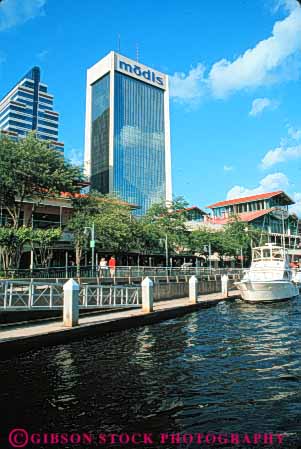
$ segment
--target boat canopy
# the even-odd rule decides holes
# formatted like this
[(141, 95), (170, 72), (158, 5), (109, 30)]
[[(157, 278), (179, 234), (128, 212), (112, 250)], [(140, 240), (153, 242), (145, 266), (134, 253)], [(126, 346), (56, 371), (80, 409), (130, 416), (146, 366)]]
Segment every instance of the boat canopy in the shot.
[(285, 260), (285, 252), (284, 248), (277, 246), (265, 246), (263, 247), (259, 247), (253, 248), (252, 253), (252, 260), (254, 261), (265, 260), (274, 260), (281, 261)]

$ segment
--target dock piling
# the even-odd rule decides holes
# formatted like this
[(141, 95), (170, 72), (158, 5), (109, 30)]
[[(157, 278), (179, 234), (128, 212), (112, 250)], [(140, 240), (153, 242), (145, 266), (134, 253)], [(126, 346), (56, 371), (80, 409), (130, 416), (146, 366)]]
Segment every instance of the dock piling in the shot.
[(79, 315), (79, 285), (74, 279), (70, 279), (63, 285), (64, 295), (63, 318), (63, 322), (65, 327), (74, 327), (78, 325)]
[(228, 296), (228, 275), (224, 274), (224, 276), (223, 274), (221, 278), (222, 290), (222, 296), (225, 298), (229, 297)]
[(191, 302), (196, 303), (197, 303), (198, 293), (198, 281), (197, 277), (193, 275), (193, 276), (190, 277), (189, 282), (189, 298)]
[(142, 282), (141, 284), (142, 288), (142, 311), (148, 313), (153, 312), (153, 281), (148, 277), (146, 277)]

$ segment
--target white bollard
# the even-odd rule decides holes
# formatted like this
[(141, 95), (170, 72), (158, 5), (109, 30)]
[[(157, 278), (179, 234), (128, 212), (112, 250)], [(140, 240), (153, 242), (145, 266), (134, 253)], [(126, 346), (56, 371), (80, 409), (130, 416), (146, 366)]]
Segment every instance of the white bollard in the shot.
[(198, 285), (199, 283), (197, 277), (193, 275), (193, 276), (190, 277), (189, 282), (189, 298), (193, 303), (197, 303), (198, 293)]
[(222, 275), (221, 279), (222, 291), (222, 295), (224, 298), (228, 297), (228, 275), (224, 274), (225, 275)]
[(142, 310), (147, 313), (153, 312), (153, 281), (148, 277), (146, 277), (142, 282), (141, 284), (142, 288)]
[(63, 289), (64, 293), (63, 304), (64, 309), (63, 312), (63, 320), (64, 326), (69, 327), (73, 327), (78, 325), (79, 315), (79, 285), (74, 279), (70, 279), (64, 284)]

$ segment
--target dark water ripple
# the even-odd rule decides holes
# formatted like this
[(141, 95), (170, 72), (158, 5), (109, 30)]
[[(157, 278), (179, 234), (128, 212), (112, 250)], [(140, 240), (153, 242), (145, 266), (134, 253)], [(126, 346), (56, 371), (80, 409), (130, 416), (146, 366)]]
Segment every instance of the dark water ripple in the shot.
[[(49, 348), (25, 354), (7, 361), (0, 362), (1, 380), (0, 384), (1, 434), (5, 436), (7, 430), (16, 426), (27, 428), (31, 431), (56, 432), (76, 431), (117, 433), (140, 431), (157, 433), (164, 432), (194, 433), (198, 432), (287, 433), (285, 448), (301, 448), (301, 316), (300, 299), (275, 305), (248, 305), (238, 301), (234, 303), (221, 303), (216, 307), (151, 326)], [(201, 447), (179, 445), (169, 447)]]

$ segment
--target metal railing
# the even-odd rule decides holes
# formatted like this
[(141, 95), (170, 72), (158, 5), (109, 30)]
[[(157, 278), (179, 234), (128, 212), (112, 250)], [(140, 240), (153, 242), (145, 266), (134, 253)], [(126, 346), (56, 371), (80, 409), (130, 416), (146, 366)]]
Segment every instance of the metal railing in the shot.
[(131, 287), (88, 285), (83, 285), (80, 291), (80, 302), (81, 306), (88, 308), (89, 307), (99, 307), (103, 308), (122, 307), (141, 307), (141, 287)]
[[(39, 282), (13, 281), (0, 281), (0, 311), (11, 310), (28, 310), (63, 309), (63, 283), (51, 283), (47, 284)], [(86, 309), (89, 308), (112, 308), (141, 307), (141, 287), (91, 285), (84, 284), (80, 286), (80, 308)]]
[[(160, 278), (188, 276), (197, 275), (195, 276), (210, 275), (237, 274), (245, 271), (241, 268), (220, 268), (196, 267), (160, 267), (138, 266), (117, 266), (113, 278), (126, 278), (130, 280), (134, 278), (143, 278), (147, 276), (150, 277)], [(20, 270), (10, 270), (2, 275), (6, 278), (19, 279), (34, 278), (47, 279), (51, 278), (60, 279), (77, 278), (77, 270), (76, 266), (70, 266), (66, 267), (52, 267), (44, 269), (43, 268)], [(96, 269), (92, 270), (91, 266), (82, 266), (80, 269), (80, 278), (98, 278), (102, 280), (109, 280), (111, 277), (109, 269), (100, 271)]]

